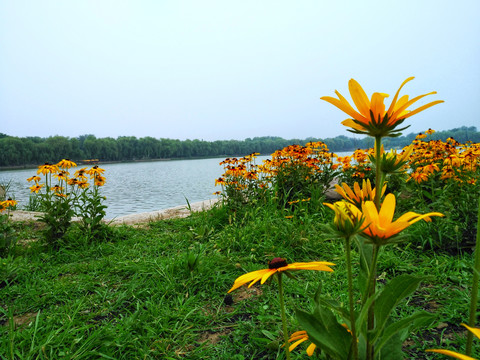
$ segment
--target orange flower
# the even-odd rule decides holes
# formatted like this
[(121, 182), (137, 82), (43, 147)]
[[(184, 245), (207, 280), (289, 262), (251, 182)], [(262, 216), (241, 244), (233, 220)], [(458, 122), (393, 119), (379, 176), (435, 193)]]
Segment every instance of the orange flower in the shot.
[(365, 223), (367, 226), (362, 233), (372, 240), (372, 242), (378, 245), (384, 245), (388, 243), (388, 239), (396, 235), (411, 225), (420, 220), (431, 221), (430, 216), (444, 216), (443, 214), (436, 212), (431, 212), (423, 215), (412, 212), (408, 212), (399, 217), (395, 222), (393, 218), (395, 210), (396, 200), (394, 195), (390, 193), (385, 198), (381, 206), (380, 211), (378, 211), (373, 201), (367, 201), (362, 204), (362, 212), (365, 218)]
[(405, 84), (414, 78), (409, 76), (401, 85), (394, 97), (390, 106), (386, 111), (384, 101), (388, 94), (374, 92), (370, 101), (360, 85), (353, 78), (349, 82), (349, 91), (357, 110), (355, 110), (339, 92), (335, 91), (338, 99), (327, 96), (321, 98), (353, 117), (342, 122), (342, 124), (353, 129), (348, 131), (360, 134), (364, 134), (374, 136), (398, 136), (399, 132), (407, 128), (396, 129), (405, 119), (439, 103), (444, 102), (441, 100), (433, 101), (412, 111), (407, 110), (411, 105), (427, 95), (436, 94), (436, 92), (432, 92), (418, 96), (410, 100), (407, 94), (398, 99), (400, 91)]

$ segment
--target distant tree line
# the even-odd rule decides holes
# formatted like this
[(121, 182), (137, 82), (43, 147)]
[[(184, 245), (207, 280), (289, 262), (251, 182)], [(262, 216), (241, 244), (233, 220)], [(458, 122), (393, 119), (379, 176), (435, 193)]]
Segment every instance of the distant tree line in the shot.
[[(200, 140), (186, 140), (146, 137), (138, 138), (131, 136), (122, 136), (115, 139), (110, 137), (102, 138), (97, 138), (93, 135), (84, 135), (73, 138), (58, 136), (54, 136), (46, 138), (36, 137), (15, 137), (0, 133), (0, 166), (25, 166), (42, 164), (46, 162), (56, 163), (63, 158), (68, 158), (76, 161), (88, 159), (98, 159), (102, 161), (126, 161), (164, 159), (178, 159), (185, 158), (241, 156), (254, 152), (262, 154), (269, 154), (288, 145), (297, 144), (303, 145), (310, 141), (324, 141), (332, 152), (352, 151), (358, 148), (368, 148), (373, 146), (373, 139), (368, 137), (362, 138), (348, 137), (343, 135), (333, 138), (319, 139), (321, 138), (293, 139), (287, 140), (280, 137), (271, 136), (248, 138), (242, 141), (238, 140), (219, 140), (211, 142)], [(471, 141), (480, 143), (480, 134), (475, 127), (463, 127), (450, 130), (436, 132), (431, 138), (444, 140), (448, 137), (452, 137), (461, 142)], [(411, 143), (417, 134), (411, 133), (407, 135), (395, 138), (389, 138), (384, 141), (386, 147), (400, 148)]]

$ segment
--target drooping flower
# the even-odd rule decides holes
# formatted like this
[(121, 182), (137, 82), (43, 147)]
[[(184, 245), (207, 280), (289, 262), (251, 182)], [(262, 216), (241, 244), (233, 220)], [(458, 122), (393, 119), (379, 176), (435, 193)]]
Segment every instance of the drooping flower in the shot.
[(420, 220), (431, 221), (430, 216), (444, 216), (443, 214), (436, 212), (431, 212), (423, 215), (412, 212), (408, 212), (399, 217), (396, 221), (393, 221), (394, 211), (395, 213), (396, 200), (394, 195), (390, 193), (385, 198), (381, 206), (380, 211), (378, 211), (373, 201), (366, 201), (362, 206), (362, 212), (365, 218), (365, 228), (362, 233), (367, 236), (372, 242), (378, 245), (384, 245), (390, 242), (389, 239), (396, 235), (409, 226)]
[(351, 128), (351, 132), (373, 136), (399, 136), (401, 131), (407, 128), (397, 129), (397, 126), (401, 124), (405, 119), (439, 103), (444, 102), (441, 100), (433, 101), (412, 111), (407, 110), (410, 106), (422, 98), (432, 94), (436, 94), (436, 92), (432, 92), (409, 99), (407, 94), (398, 98), (400, 91), (405, 84), (414, 78), (409, 76), (401, 85), (394, 97), (390, 106), (387, 110), (384, 101), (388, 94), (374, 92), (370, 100), (358, 82), (353, 79), (349, 80), (349, 91), (357, 110), (355, 110), (343, 96), (337, 91), (335, 91), (338, 98), (326, 96), (321, 98), (348, 114), (351, 118), (342, 122), (343, 125)]
[[(476, 360), (475, 358), (455, 352), (453, 351), (441, 349), (428, 349), (427, 352), (433, 352), (442, 354), (455, 358), (463, 360)], [(480, 339), (480, 328), (474, 328), (470, 327), (465, 324), (460, 324), (465, 327), (471, 332), (479, 339)]]
[(41, 180), (41, 178), (40, 177), (35, 175), (36, 176), (33, 176), (29, 178), (27, 178), (28, 183), (29, 182), (33, 181), (37, 182)]
[(243, 275), (236, 279), (232, 288), (227, 292), (229, 293), (242, 286), (250, 282), (249, 287), (250, 287), (259, 281), (262, 285), (270, 277), (277, 272), (281, 272), (297, 270), (312, 270), (332, 272), (334, 270), (329, 267), (335, 265), (334, 263), (317, 261), (311, 262), (300, 262), (289, 264), (282, 258), (274, 258), (269, 263), (268, 269), (257, 270)]

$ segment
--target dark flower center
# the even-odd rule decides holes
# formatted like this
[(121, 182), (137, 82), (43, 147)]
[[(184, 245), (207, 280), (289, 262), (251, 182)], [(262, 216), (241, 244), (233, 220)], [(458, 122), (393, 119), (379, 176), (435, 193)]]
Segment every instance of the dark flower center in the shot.
[(288, 265), (286, 259), (278, 257), (271, 260), (268, 265), (269, 265), (269, 269), (276, 269), (287, 266)]

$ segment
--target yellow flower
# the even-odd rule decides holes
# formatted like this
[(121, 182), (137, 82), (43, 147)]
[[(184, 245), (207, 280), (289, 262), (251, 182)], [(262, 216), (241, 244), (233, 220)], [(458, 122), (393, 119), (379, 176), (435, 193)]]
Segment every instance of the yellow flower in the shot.
[(103, 186), (105, 184), (106, 178), (100, 175), (95, 175), (94, 181), (94, 185), (99, 186)]
[(262, 284), (275, 273), (294, 270), (315, 270), (332, 272), (333, 270), (329, 266), (336, 265), (328, 262), (321, 262), (317, 261), (313, 262), (302, 262), (287, 264), (286, 260), (282, 258), (274, 258), (269, 263), (269, 268), (255, 271), (242, 275), (236, 279), (232, 288), (227, 292), (229, 293), (249, 282), (248, 287), (250, 287), (260, 280)]
[(348, 202), (344, 201), (338, 201), (333, 204), (325, 203), (324, 204), (335, 212), (334, 225), (336, 230), (340, 232), (342, 236), (351, 236), (357, 233), (359, 233), (364, 220), (361, 211), (354, 205)]
[(54, 175), (52, 175), (60, 181), (64, 180), (66, 181), (69, 174), (67, 171), (60, 171), (56, 174)]
[(30, 192), (33, 192), (38, 193), (44, 185), (45, 184), (38, 184), (38, 183), (28, 188), (32, 191)]
[[(383, 173), (387, 174), (391, 174), (400, 172), (405, 166), (409, 160), (415, 146), (412, 145), (405, 147), (399, 155), (395, 149), (385, 153), (382, 144), (381, 151), (381, 168)], [(374, 164), (376, 160), (374, 154), (370, 158)]]
[[(363, 180), (361, 189), (357, 182), (355, 182), (353, 190), (344, 182), (341, 186), (337, 184), (335, 185), (336, 191), (339, 194), (347, 201), (351, 203), (360, 208), (361, 208), (363, 202), (368, 200), (373, 201), (375, 197), (376, 189), (375, 187), (373, 190), (371, 185), (370, 180)], [(386, 185), (384, 185), (382, 189), (381, 195), (382, 197), (386, 189)]]
[(43, 173), (41, 174), (45, 175), (49, 173), (56, 173), (58, 170), (57, 166), (47, 163), (45, 163), (45, 164), (38, 167), (37, 175), (38, 174)]
[(95, 178), (97, 174), (98, 175), (102, 175), (105, 170), (100, 168), (96, 165), (90, 169), (85, 171), (91, 178)]
[(27, 179), (28, 182), (34, 181), (37, 182), (41, 180), (42, 179), (38, 176), (33, 176)]
[[(290, 352), (294, 349), (300, 344), (308, 340), (309, 340), (308, 334), (304, 331), (298, 331), (293, 333), (292, 333), (288, 341), (289, 343), (295, 341), (294, 343), (289, 346), (289, 350)], [(313, 342), (307, 347), (306, 352), (309, 357), (312, 356), (316, 348), (316, 346)]]
[(1, 212), (11, 207), (13, 207), (17, 205), (17, 201), (14, 200), (10, 198), (6, 199), (8, 200), (2, 201), (0, 203), (0, 212)]
[(396, 200), (394, 195), (390, 193), (385, 198), (381, 206), (380, 211), (378, 211), (373, 201), (366, 201), (362, 206), (362, 212), (365, 218), (366, 227), (363, 231), (363, 234), (370, 238), (372, 242), (378, 245), (386, 245), (388, 239), (396, 235), (406, 228), (418, 221), (422, 220), (429, 221), (431, 216), (444, 216), (443, 214), (436, 212), (431, 212), (423, 215), (412, 212), (408, 212), (399, 217), (395, 222), (393, 218), (395, 210)]
[(372, 94), (370, 101), (360, 85), (353, 78), (349, 82), (349, 91), (357, 110), (355, 110), (339, 92), (335, 91), (338, 98), (326, 96), (321, 98), (353, 117), (342, 122), (342, 124), (353, 129), (348, 131), (356, 133), (374, 136), (398, 136), (400, 131), (406, 128), (396, 129), (405, 119), (439, 103), (444, 102), (441, 100), (433, 101), (412, 111), (407, 110), (411, 105), (427, 95), (436, 94), (436, 92), (432, 92), (409, 99), (407, 94), (398, 99), (399, 93), (402, 88), (407, 82), (414, 78), (409, 76), (401, 85), (394, 97), (390, 106), (387, 111), (383, 100), (390, 95), (376, 92)]
[[(434, 352), (442, 354), (459, 359), (464, 360), (475, 360), (474, 358), (469, 356), (458, 353), (453, 351), (441, 349), (428, 349), (427, 352)], [(461, 324), (465, 327), (471, 332), (478, 338), (480, 339), (480, 328), (474, 328), (470, 327), (465, 324)]]
[(58, 167), (63, 168), (68, 168), (75, 167), (78, 165), (69, 159), (62, 159), (57, 165)]

